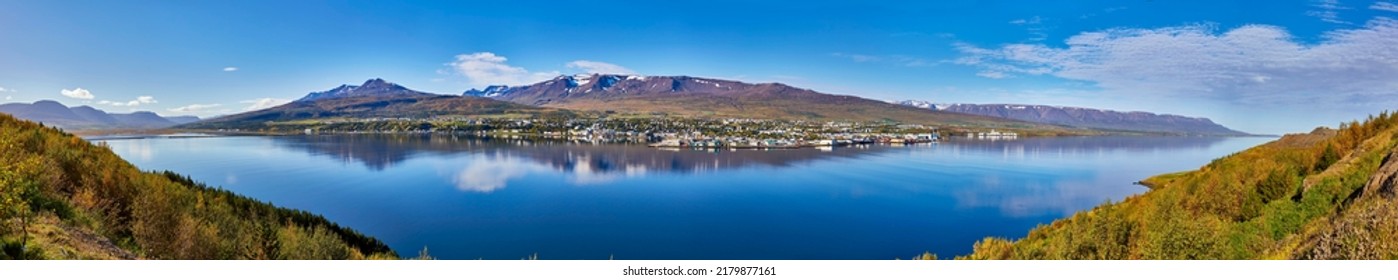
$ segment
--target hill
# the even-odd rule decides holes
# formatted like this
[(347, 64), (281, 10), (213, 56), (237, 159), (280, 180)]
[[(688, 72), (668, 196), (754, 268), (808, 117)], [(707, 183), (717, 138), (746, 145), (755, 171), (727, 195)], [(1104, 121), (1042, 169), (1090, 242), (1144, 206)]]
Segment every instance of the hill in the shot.
[(654, 114), (696, 117), (772, 119), (822, 121), (894, 122), (927, 125), (1011, 129), (1042, 131), (1052, 133), (1090, 133), (1058, 126), (958, 113), (929, 111), (853, 96), (827, 94), (777, 83), (753, 84), (727, 80), (682, 76), (646, 76), (599, 74), (584, 74), (569, 76), (559, 76), (550, 80), (523, 86), (492, 86), (482, 90), (469, 90), (462, 95), (485, 97), (527, 105), (576, 110), (650, 115)]
[(960, 113), (1018, 120), (1032, 122), (1095, 129), (1188, 135), (1233, 136), (1245, 136), (1250, 134), (1230, 129), (1215, 123), (1211, 119), (1144, 112), (1124, 112), (1086, 108), (1037, 105), (1005, 104), (935, 104), (924, 101), (906, 100), (896, 104), (937, 111)]
[(409, 98), (418, 97), (431, 97), (436, 95), (412, 90), (397, 84), (388, 82), (382, 79), (376, 78), (367, 81), (361, 85), (357, 86), (345, 84), (327, 91), (310, 93), (297, 101), (312, 101), (329, 99), (359, 97), (373, 97), (380, 98), (403, 97)]
[(0, 250), (0, 259), (338, 259), (395, 258), (395, 254), (382, 242), (307, 212), (277, 207), (220, 189), (206, 186), (171, 172), (142, 172), (100, 143), (95, 145), (76, 136), (0, 114)]
[(141, 111), (126, 114), (116, 113), (110, 113), (87, 106), (68, 107), (56, 101), (42, 100), (31, 104), (19, 103), (0, 104), (0, 113), (6, 113), (18, 118), (42, 123), (70, 130), (97, 129), (150, 129), (171, 127), (181, 123), (197, 121), (197, 117), (190, 116), (168, 117), (163, 117), (151, 112)]
[(178, 128), (205, 129), (237, 128), (242, 129), (264, 129), (277, 123), (311, 120), (332, 120), (340, 118), (428, 118), (448, 116), (484, 116), (514, 114), (531, 115), (569, 114), (562, 110), (540, 108), (479, 97), (440, 95), (416, 91), (379, 79), (372, 79), (359, 86), (343, 85), (327, 91), (311, 93), (296, 101), (275, 107), (232, 115), (182, 125)]
[(1024, 238), (1014, 241), (993, 237), (982, 240), (974, 246), (974, 252), (964, 259), (1398, 259), (1398, 195), (1394, 191), (1398, 181), (1398, 116), (1385, 112), (1362, 123), (1354, 122), (1343, 124), (1338, 130), (1318, 129), (1310, 133), (1287, 135), (1278, 140), (1218, 159), (1197, 170), (1155, 176), (1141, 182), (1152, 190), (1116, 203), (1108, 203), (1034, 229)]

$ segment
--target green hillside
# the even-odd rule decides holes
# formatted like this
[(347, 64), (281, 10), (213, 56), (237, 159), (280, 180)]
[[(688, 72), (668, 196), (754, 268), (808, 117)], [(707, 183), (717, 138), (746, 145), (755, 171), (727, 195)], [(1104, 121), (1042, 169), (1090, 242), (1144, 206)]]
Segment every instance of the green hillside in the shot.
[(1385, 113), (1361, 123), (1351, 122), (1337, 130), (1319, 129), (1308, 134), (1296, 134), (1216, 160), (1195, 171), (1159, 175), (1142, 181), (1152, 190), (1116, 203), (1108, 203), (1034, 229), (1024, 238), (1013, 241), (991, 237), (974, 244), (974, 253), (958, 259), (1398, 259), (1398, 203), (1394, 185), (1398, 183), (1398, 116)]
[(104, 144), (95, 145), (71, 134), (0, 114), (0, 248), (0, 259), (339, 259), (397, 258), (384, 243), (304, 211), (282, 208), (197, 183), (172, 172), (142, 172), (110, 151)]

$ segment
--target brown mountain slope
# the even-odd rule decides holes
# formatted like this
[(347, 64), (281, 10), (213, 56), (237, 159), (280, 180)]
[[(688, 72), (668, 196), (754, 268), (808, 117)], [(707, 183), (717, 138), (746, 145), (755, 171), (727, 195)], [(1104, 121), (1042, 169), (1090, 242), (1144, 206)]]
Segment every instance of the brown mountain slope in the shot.
[(475, 116), (509, 114), (543, 115), (548, 114), (570, 114), (562, 110), (536, 107), (477, 97), (440, 95), (414, 91), (377, 79), (373, 79), (360, 86), (341, 86), (329, 91), (312, 93), (299, 100), (271, 108), (221, 117), (180, 126), (180, 128), (202, 129), (223, 128), (258, 128), (269, 122), (280, 122), (311, 119), (338, 118), (426, 118), (446, 116)]
[(482, 90), (467, 91), (464, 95), (488, 97), (522, 104), (575, 110), (606, 111), (641, 114), (659, 114), (704, 117), (777, 119), (821, 121), (895, 122), (917, 124), (1082, 133), (1086, 131), (1036, 123), (956, 113), (930, 111), (852, 96), (827, 94), (777, 83), (754, 84), (724, 80), (683, 76), (641, 76), (590, 74), (586, 75), (562, 76), (536, 84), (514, 87), (495, 86)]
[(1249, 134), (1225, 127), (1205, 118), (1134, 111), (1128, 112), (1087, 108), (1037, 105), (1005, 104), (933, 104), (923, 101), (908, 100), (897, 103), (930, 110), (978, 115), (1076, 127), (1112, 130), (1150, 132), (1189, 135), (1244, 136)]

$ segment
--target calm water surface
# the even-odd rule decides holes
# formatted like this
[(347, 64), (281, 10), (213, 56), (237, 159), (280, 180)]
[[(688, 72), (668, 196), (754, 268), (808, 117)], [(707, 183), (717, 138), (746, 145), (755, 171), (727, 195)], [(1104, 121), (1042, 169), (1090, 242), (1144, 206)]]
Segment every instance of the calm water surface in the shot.
[(950, 141), (932, 145), (766, 151), (667, 151), (638, 146), (576, 144), (482, 139), (442, 135), (312, 135), (304, 136), (116, 139), (106, 141), (115, 152), (145, 170), (173, 170), (204, 182), (277, 205), (311, 211), (382, 240), (405, 256), (427, 247), (435, 257), (447, 259), (519, 259), (536, 253), (543, 259), (906, 259), (927, 250), (944, 257), (969, 253), (972, 244), (984, 236), (1021, 237), (1035, 225), (1147, 190), (1131, 183), (1158, 173), (1195, 169), (1213, 159), (1272, 139), (1266, 138), (1133, 137), (1044, 138), (1003, 141)]

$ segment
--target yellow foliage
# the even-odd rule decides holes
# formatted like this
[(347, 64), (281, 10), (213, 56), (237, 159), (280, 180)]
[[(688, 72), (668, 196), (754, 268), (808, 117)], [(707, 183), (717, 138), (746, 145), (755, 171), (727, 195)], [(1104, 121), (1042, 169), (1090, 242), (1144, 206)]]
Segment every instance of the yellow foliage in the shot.
[(973, 253), (957, 259), (1247, 259), (1284, 257), (1307, 258), (1398, 258), (1398, 215), (1394, 202), (1368, 202), (1362, 198), (1355, 203), (1356, 193), (1378, 169), (1385, 156), (1394, 151), (1398, 130), (1398, 115), (1385, 112), (1362, 122), (1343, 123), (1338, 130), (1319, 129), (1309, 134), (1288, 135), (1278, 140), (1215, 160), (1195, 171), (1165, 174), (1142, 180), (1152, 190), (1118, 203), (1105, 205), (1035, 228), (1024, 238), (1012, 242), (997, 238), (987, 238), (975, 244)]

